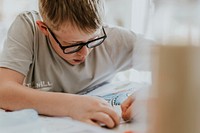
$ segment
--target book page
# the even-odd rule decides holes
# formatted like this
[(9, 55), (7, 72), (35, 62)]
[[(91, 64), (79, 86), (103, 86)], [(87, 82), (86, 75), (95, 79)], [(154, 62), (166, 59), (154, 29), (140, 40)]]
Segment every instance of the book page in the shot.
[[(107, 101), (115, 110), (118, 114), (120, 117), (121, 115), (121, 109), (120, 105), (131, 95), (138, 90), (139, 90), (144, 87), (144, 83), (143, 85), (138, 83), (132, 82), (116, 82), (114, 83), (109, 83), (101, 85), (96, 88), (93, 88), (93, 90), (89, 89), (91, 90), (83, 95), (86, 95), (95, 96), (103, 99)], [(123, 124), (121, 123), (131, 122), (129, 121), (125, 121), (121, 118), (120, 123)], [(83, 91), (82, 93), (84, 93)]]

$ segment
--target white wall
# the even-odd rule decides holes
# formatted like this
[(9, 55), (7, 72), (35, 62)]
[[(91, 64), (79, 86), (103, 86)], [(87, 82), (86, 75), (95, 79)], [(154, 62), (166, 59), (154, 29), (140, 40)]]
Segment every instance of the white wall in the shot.
[(106, 3), (106, 19), (108, 24), (121, 26), (129, 29), (131, 28), (132, 11), (132, 0), (107, 0)]
[(106, 0), (106, 17), (107, 21), (109, 24), (118, 25), (132, 30), (136, 33), (144, 34), (147, 32), (148, 24), (149, 17), (152, 12), (154, 7), (153, 8), (152, 0)]
[(18, 14), (23, 11), (28, 10), (38, 10), (38, 0), (0, 0), (0, 50), (1, 52), (3, 42), (4, 42), (5, 37), (8, 29), (11, 24), (15, 18), (17, 14)]

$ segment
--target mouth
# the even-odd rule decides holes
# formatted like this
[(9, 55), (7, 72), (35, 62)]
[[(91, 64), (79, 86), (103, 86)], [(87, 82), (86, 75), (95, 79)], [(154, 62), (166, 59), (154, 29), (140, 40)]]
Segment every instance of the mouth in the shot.
[(74, 59), (73, 61), (76, 63), (81, 63), (85, 61), (85, 58), (81, 58), (83, 59)]

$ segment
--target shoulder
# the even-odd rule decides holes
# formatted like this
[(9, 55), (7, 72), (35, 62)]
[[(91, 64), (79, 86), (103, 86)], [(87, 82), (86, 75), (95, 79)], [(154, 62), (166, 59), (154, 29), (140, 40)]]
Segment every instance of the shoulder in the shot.
[(136, 39), (136, 34), (132, 31), (128, 29), (122, 27), (112, 26), (105, 26), (105, 30), (107, 35), (107, 37), (105, 41), (106, 46), (111, 48), (115, 48), (118, 47), (118, 48), (122, 47), (120, 48), (124, 47), (123, 48), (127, 47), (128, 48), (132, 48), (134, 46), (134, 42), (135, 44), (137, 37)]
[(33, 10), (31, 11), (25, 11), (20, 13), (17, 17), (24, 18), (27, 20), (41, 20), (41, 18), (39, 14), (39, 12)]
[[(8, 31), (8, 35), (17, 37), (18, 35), (20, 39), (21, 37), (22, 36), (34, 36), (32, 35), (36, 32), (37, 28), (36, 21), (41, 19), (41, 18), (38, 12), (34, 11), (24, 11), (17, 15), (15, 19), (12, 23)], [(20, 33), (19, 35), (16, 33)]]
[(107, 36), (107, 41), (109, 42), (124, 43), (133, 44), (136, 40), (137, 37), (135, 33), (129, 29), (123, 28), (124, 27), (110, 26), (106, 26), (105, 29)]
[(37, 20), (41, 20), (41, 18), (38, 12), (34, 11), (24, 11), (17, 15), (11, 26), (12, 27), (17, 27), (15, 28), (19, 27), (17, 28), (24, 27), (22, 28), (27, 27), (27, 28), (30, 27), (36, 27), (36, 22)]
[(109, 37), (110, 36), (124, 37), (127, 38), (136, 38), (136, 34), (132, 31), (130, 29), (122, 28), (124, 27), (112, 26), (105, 26), (105, 29)]

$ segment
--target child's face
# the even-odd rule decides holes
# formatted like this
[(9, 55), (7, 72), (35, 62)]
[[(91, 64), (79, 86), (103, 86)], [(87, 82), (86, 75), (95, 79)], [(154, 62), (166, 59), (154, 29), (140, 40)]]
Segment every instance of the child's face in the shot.
[[(92, 34), (84, 33), (80, 31), (76, 28), (74, 28), (69, 26), (67, 27), (60, 28), (62, 29), (58, 31), (54, 30), (55, 31), (48, 31), (53, 33), (49, 33), (49, 37), (52, 44), (52, 46), (58, 55), (62, 57), (64, 59), (69, 63), (72, 65), (76, 65), (80, 64), (84, 62), (87, 56), (88, 56), (92, 49), (91, 48), (87, 48), (87, 46), (83, 46), (79, 51), (73, 53), (67, 54), (65, 54), (61, 48), (56, 40), (56, 38), (58, 42), (59, 40), (60, 45), (65, 46), (70, 46), (75, 44), (84, 43), (82, 42), (87, 42), (96, 38), (100, 36), (100, 29), (91, 33)], [(53, 36), (54, 34), (54, 38)]]

